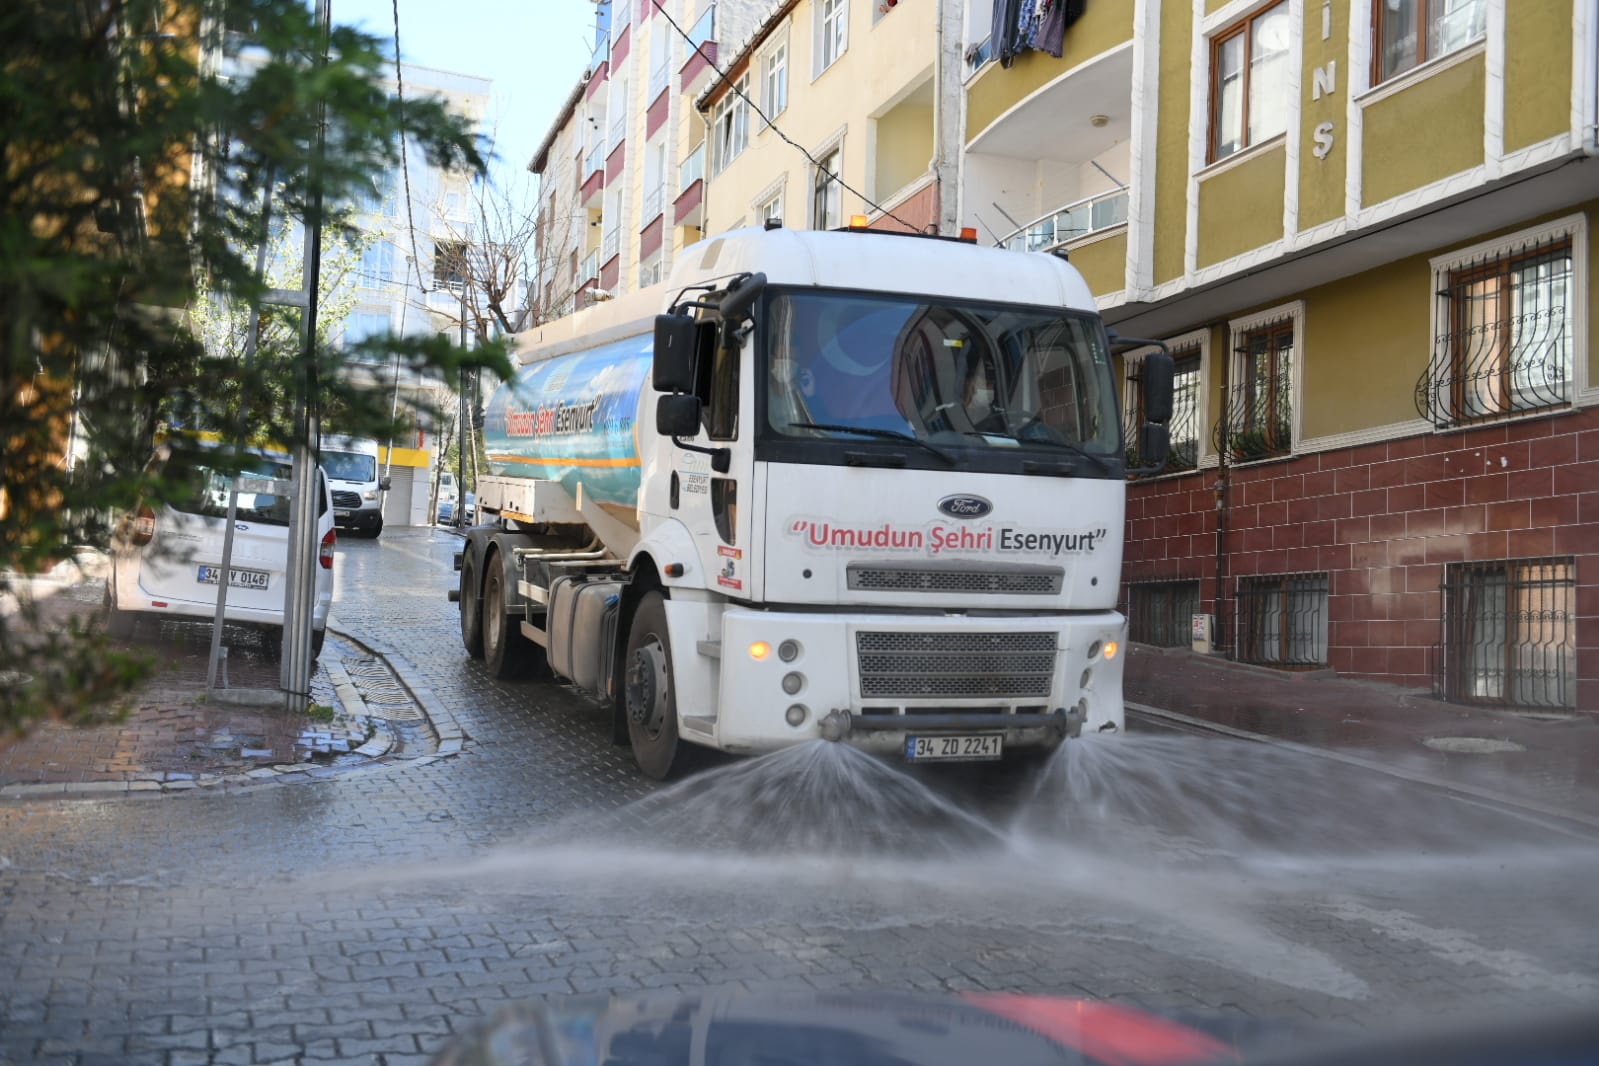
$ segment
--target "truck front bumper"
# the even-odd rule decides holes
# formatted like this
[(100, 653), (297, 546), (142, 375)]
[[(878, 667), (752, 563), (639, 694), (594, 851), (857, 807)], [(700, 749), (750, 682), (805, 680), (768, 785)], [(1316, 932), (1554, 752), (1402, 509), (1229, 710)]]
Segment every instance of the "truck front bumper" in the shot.
[[(715, 747), (738, 752), (768, 751), (815, 738), (837, 740), (881, 754), (901, 753), (910, 737), (996, 734), (1004, 737), (1004, 750), (1051, 748), (1078, 732), (1119, 730), (1123, 727), (1122, 674), (1125, 619), (1113, 610), (1045, 615), (824, 614), (729, 608), (721, 612), (718, 657), (712, 669), (715, 713), (710, 724)], [(693, 715), (693, 702), (679, 693), (680, 714)]]

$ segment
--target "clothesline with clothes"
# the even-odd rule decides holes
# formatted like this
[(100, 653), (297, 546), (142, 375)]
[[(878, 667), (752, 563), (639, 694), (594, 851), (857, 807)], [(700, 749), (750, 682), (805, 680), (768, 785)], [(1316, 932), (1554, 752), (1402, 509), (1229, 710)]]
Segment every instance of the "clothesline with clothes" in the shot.
[(993, 0), (990, 46), (991, 55), (1007, 69), (1021, 52), (1029, 50), (1042, 51), (1056, 58), (1061, 58), (1066, 29), (1082, 15), (1087, 0)]

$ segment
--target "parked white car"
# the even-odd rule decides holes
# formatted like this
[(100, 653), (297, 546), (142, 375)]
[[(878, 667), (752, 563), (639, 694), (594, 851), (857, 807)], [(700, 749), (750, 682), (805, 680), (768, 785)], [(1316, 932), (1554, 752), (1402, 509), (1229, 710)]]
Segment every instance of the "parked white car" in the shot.
[(454, 507), (458, 500), (459, 490), (453, 473), (449, 471), (442, 471), (439, 476), (436, 512), (436, 520), (441, 522), (453, 520)]
[[(208, 621), (214, 618), (225, 533), (229, 488), (228, 477), (200, 463), (178, 458), (164, 445), (151, 463), (168, 480), (187, 488), (177, 502), (155, 509), (143, 505), (122, 520), (113, 537), (106, 600), (108, 630), (115, 637), (130, 637), (141, 615), (172, 616)], [(239, 493), (225, 620), (233, 622), (281, 629), (283, 624), (290, 502), (287, 496)], [(313, 655), (321, 651), (332, 600), (332, 569), (336, 539), (334, 511), (327, 477), (319, 467), (316, 481), (318, 500), (317, 530), (319, 549), (313, 622)], [(260, 450), (245, 477), (290, 479), (292, 469), (289, 456)]]

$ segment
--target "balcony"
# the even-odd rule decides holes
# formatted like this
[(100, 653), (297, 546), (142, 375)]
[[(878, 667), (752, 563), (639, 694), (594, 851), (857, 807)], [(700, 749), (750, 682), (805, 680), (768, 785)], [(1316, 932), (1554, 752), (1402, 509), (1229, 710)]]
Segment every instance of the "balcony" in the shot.
[(717, 60), (717, 43), (714, 39), (715, 29), (715, 6), (713, 3), (690, 30), (687, 45), (687, 57), (680, 73), (679, 92), (688, 94), (696, 91)]
[(663, 188), (658, 184), (646, 190), (643, 195), (641, 216), (646, 222), (653, 220), (661, 214), (663, 197)]
[(1122, 189), (1070, 203), (1007, 235), (1001, 243), (1009, 251), (1048, 252), (1066, 245), (1076, 239), (1125, 223), (1127, 219), (1128, 191)]
[(627, 113), (625, 107), (620, 110), (620, 113), (613, 117), (609, 125), (607, 141), (608, 150), (613, 150), (625, 140), (627, 125)]
[(602, 241), (600, 256), (601, 261), (607, 263), (618, 254), (620, 247), (620, 230), (617, 226), (605, 230)]
[(675, 225), (699, 228), (703, 223), (704, 171), (705, 146), (703, 142), (680, 164), (678, 194), (674, 202), (673, 220)]
[(605, 161), (603, 144), (597, 144), (584, 158), (580, 167), (581, 178), (578, 200), (579, 206), (583, 208), (593, 208), (597, 205), (605, 184)]
[(587, 256), (583, 259), (579, 274), (579, 283), (580, 287), (598, 279), (599, 273), (599, 256), (597, 251), (590, 251)]

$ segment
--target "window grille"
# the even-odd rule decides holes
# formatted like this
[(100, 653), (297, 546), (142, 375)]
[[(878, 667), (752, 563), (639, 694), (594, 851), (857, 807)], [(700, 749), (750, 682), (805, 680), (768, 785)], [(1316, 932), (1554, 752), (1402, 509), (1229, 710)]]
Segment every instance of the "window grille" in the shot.
[(1325, 572), (1261, 576), (1239, 579), (1236, 595), (1237, 655), (1240, 661), (1282, 667), (1310, 667), (1326, 665), (1328, 625), (1328, 576)]
[(1570, 557), (1454, 564), (1447, 568), (1442, 591), (1444, 635), (1437, 694), (1452, 702), (1530, 707), (1575, 708), (1576, 702), (1575, 566)]

